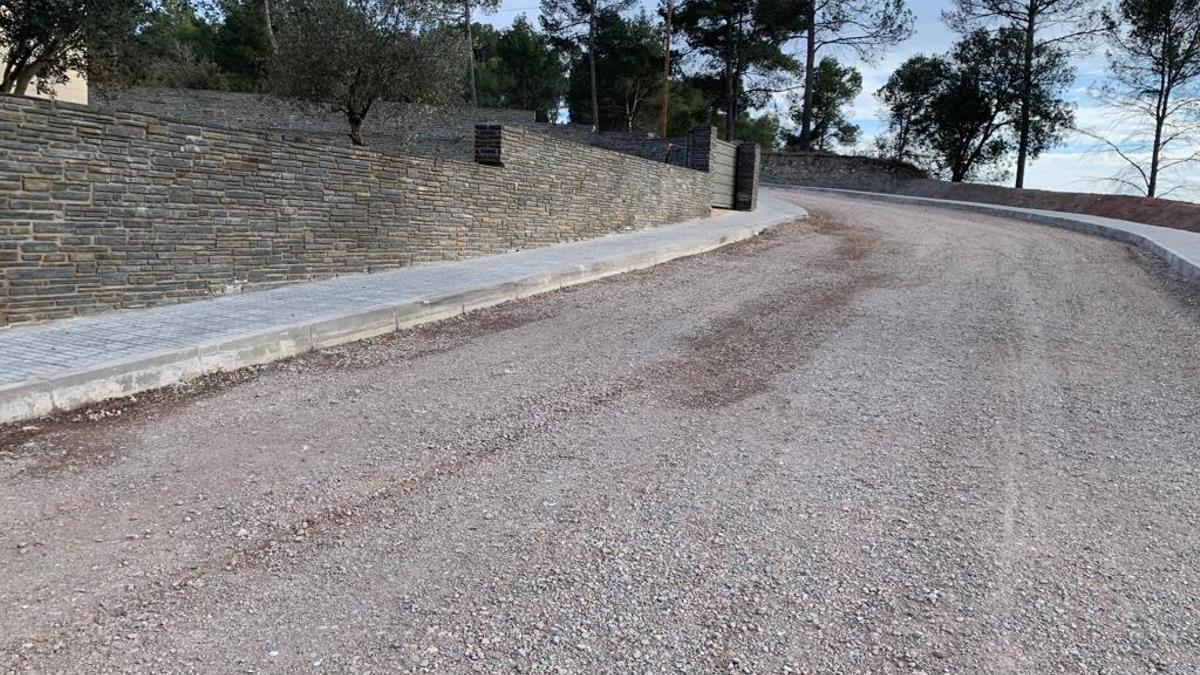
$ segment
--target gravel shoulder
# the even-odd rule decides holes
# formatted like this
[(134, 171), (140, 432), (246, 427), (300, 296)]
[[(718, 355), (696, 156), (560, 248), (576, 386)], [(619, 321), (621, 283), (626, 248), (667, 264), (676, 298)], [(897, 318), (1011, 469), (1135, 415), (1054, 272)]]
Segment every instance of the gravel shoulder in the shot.
[(1063, 230), (957, 212), (803, 194), (795, 197), (814, 217), (715, 252), (200, 384), (0, 433), (0, 670), (48, 672), (1048, 672), (1193, 672), (1200, 663), (1200, 534), (1200, 415), (1200, 295), (1133, 248)]

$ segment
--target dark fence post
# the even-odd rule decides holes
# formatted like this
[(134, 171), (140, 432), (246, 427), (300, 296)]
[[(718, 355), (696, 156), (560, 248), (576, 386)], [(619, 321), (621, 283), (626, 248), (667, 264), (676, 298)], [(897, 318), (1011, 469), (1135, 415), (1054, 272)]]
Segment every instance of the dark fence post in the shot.
[(480, 164), (503, 167), (502, 140), (502, 131), (503, 127), (499, 125), (480, 124), (475, 126), (475, 135), (474, 152), (475, 162)]
[(734, 203), (734, 210), (752, 210), (756, 208), (760, 180), (761, 152), (758, 143), (744, 142), (737, 146)]
[(689, 157), (688, 164), (689, 168), (707, 172), (710, 168), (710, 162), (712, 142), (717, 132), (716, 128), (711, 126), (696, 127), (689, 135)]

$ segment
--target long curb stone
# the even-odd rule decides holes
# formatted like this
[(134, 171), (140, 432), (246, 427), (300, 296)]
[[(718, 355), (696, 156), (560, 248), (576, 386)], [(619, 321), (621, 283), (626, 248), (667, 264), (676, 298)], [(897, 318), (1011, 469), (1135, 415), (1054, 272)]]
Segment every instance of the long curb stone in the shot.
[(158, 352), (21, 382), (0, 383), (0, 425), (32, 419), (183, 382), (210, 373), (231, 371), (295, 356), (313, 350), (335, 346), (457, 316), (461, 314), (694, 255), (753, 237), (770, 227), (808, 215), (801, 208), (788, 205), (786, 209), (773, 211), (754, 222), (714, 236), (694, 237), (682, 245), (676, 242), (658, 242), (652, 249), (613, 254), (585, 264), (570, 264), (510, 281), (394, 304), (386, 304), (345, 313), (314, 316), (294, 323), (173, 350)]
[[(927, 206), (980, 213), (1059, 227), (1139, 246), (1163, 260), (1169, 268), (1191, 283), (1200, 283), (1200, 234), (1157, 226), (1089, 215), (970, 202), (832, 188), (771, 184), (772, 189), (827, 193), (865, 200)], [(1190, 255), (1177, 249), (1164, 239), (1194, 237), (1196, 253)]]

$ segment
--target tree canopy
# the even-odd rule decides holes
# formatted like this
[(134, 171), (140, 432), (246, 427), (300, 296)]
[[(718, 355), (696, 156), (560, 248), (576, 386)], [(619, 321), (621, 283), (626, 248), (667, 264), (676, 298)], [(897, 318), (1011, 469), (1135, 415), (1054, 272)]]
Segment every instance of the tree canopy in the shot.
[[(890, 138), (881, 144), (895, 159), (915, 161), (920, 165), (955, 182), (979, 178), (999, 178), (1005, 173), (1001, 166), (1015, 147), (1023, 95), (1021, 58), (1023, 36), (1019, 31), (1004, 29), (994, 33), (979, 29), (967, 35), (945, 56), (915, 56), (904, 62), (877, 94), (887, 109)], [(1040, 122), (1031, 128), (1030, 147), (1036, 152), (1056, 141), (1060, 133), (1074, 123), (1071, 107), (1053, 94), (1063, 79), (1069, 77), (1063, 53), (1042, 55), (1032, 97), (1034, 118)]]
[(477, 42), (479, 58), (477, 69), (479, 104), (487, 107), (514, 108), (536, 111), (547, 119), (551, 119), (566, 86), (565, 69), (561, 54), (544, 35), (538, 34), (522, 15), (517, 18), (510, 29), (501, 32), (487, 27), (475, 33), (482, 38)]
[[(269, 92), (346, 115), (354, 143), (365, 143), (365, 120), (386, 101), (528, 109), (544, 120), (557, 120), (564, 107), (571, 122), (602, 130), (660, 131), (677, 136), (699, 125), (717, 125), (727, 137), (803, 151), (839, 151), (859, 145), (861, 130), (851, 112), (863, 86), (856, 61), (870, 62), (912, 34), (913, 14), (904, 0), (664, 0), (657, 14), (633, 10), (634, 0), (541, 0), (537, 22), (519, 16), (504, 30), (471, 19), (498, 7), (498, 0), (0, 0), (0, 54), (5, 60), (0, 93), (52, 92), (73, 71), (83, 71), (91, 81)], [(1088, 132), (1127, 165), (1114, 181), (1124, 189), (1154, 196), (1164, 194), (1164, 176), (1200, 158), (1200, 0), (1118, 0), (1102, 11), (1099, 0), (953, 0), (942, 18), (961, 38), (945, 54), (912, 56), (875, 93), (884, 106), (887, 130), (873, 140), (880, 154), (917, 163), (952, 180), (995, 179), (1016, 172), (1016, 185), (1023, 185), (1027, 162), (1063, 142), (1074, 123), (1073, 107), (1067, 99), (1075, 74), (1071, 59), (1102, 35), (1108, 40), (1108, 72), (1092, 93), (1121, 117), (1120, 128)]]
[(143, 0), (4, 0), (0, 5), (0, 52), (3, 56), (4, 67), (0, 82), (0, 93), (26, 94), (31, 86), (43, 94), (53, 93), (56, 87), (66, 83), (71, 71), (84, 72), (92, 82), (104, 79), (120, 64), (125, 41), (145, 11)]
[(718, 98), (723, 114), (724, 135), (728, 139), (734, 138), (737, 121), (747, 109), (762, 105), (770, 94), (787, 89), (800, 67), (794, 56), (784, 46), (797, 36), (804, 25), (802, 11), (807, 0), (685, 0), (675, 15), (675, 21), (688, 47), (702, 58), (701, 71), (721, 83)]
[(902, 0), (805, 0), (802, 18), (804, 53), (802, 70), (804, 85), (798, 124), (800, 128), (793, 143), (801, 150), (811, 149), (817, 139), (813, 133), (816, 97), (818, 90), (818, 55), (831, 49), (850, 52), (865, 60), (872, 59), (880, 48), (899, 43), (910, 36), (912, 31), (913, 15)]
[[(600, 116), (598, 127), (611, 130), (653, 129), (661, 105), (658, 100), (662, 79), (663, 45), (661, 27), (644, 12), (628, 19), (613, 11), (605, 11), (596, 18), (595, 49), (597, 81), (596, 90)], [(590, 101), (590, 59), (583, 54), (571, 59), (570, 84), (565, 101), (572, 121), (584, 124), (593, 123)]]
[[(1118, 185), (1149, 197), (1161, 196), (1186, 187), (1180, 183), (1163, 189), (1163, 176), (1191, 164), (1200, 164), (1200, 0), (1122, 0), (1111, 17), (1108, 60), (1111, 79), (1098, 90), (1100, 99), (1116, 112), (1129, 132), (1111, 138), (1093, 134), (1121, 158), (1127, 170), (1112, 178)], [(1189, 194), (1200, 194), (1200, 188), (1193, 187)]]
[[(1073, 80), (1074, 71), (1067, 58), (1069, 48), (1086, 44), (1106, 28), (1096, 0), (955, 0), (955, 8), (944, 14), (947, 24), (965, 34), (981, 29), (1019, 34), (1017, 52), (1005, 54), (1004, 58), (1014, 59), (1018, 68), (1020, 95), (1019, 112), (1016, 120), (1017, 146), (1015, 187), (1023, 187), (1027, 161), (1036, 158), (1046, 147), (1047, 127), (1054, 124), (1054, 119), (1039, 119), (1038, 111), (1048, 111), (1053, 118), (1057, 111), (1046, 105), (1045, 97), (1059, 98)], [(1050, 89), (1044, 74), (1050, 70), (1063, 73)]]
[(460, 33), (439, 29), (438, 18), (428, 6), (415, 3), (368, 0), (290, 0), (277, 6), (276, 31), (279, 48), (272, 67), (270, 90), (280, 96), (346, 114), (351, 139), (357, 146), (365, 144), (362, 129), (368, 114), (379, 101), (443, 105), (459, 100), (461, 76), (465, 71), (467, 45)]
[[(849, 147), (857, 144), (861, 129), (846, 118), (846, 108), (851, 105), (862, 89), (862, 76), (855, 68), (841, 65), (834, 57), (824, 57), (819, 64), (812, 82), (812, 89), (809, 136), (805, 138), (798, 132), (787, 134), (787, 145), (789, 149), (827, 151), (837, 146)], [(805, 111), (802, 100), (793, 105), (791, 117), (797, 129), (802, 129)]]
[(563, 50), (575, 56), (583, 55), (587, 63), (590, 103), (589, 119), (595, 130), (600, 130), (601, 115), (599, 97), (599, 80), (597, 59), (598, 43), (598, 23), (603, 15), (622, 12), (633, 5), (634, 0), (541, 0), (541, 23), (543, 28)]

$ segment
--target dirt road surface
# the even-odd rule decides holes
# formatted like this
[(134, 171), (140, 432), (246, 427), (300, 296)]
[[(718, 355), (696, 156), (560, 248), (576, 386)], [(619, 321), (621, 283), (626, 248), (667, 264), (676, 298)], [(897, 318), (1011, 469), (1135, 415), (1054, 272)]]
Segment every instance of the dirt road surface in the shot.
[(815, 217), (720, 251), (160, 395), (0, 433), (0, 670), (50, 672), (546, 672), (561, 673), (1054, 672), (1196, 672), (1200, 667), (1200, 295), (1127, 246), (1060, 230), (959, 212), (794, 195)]

